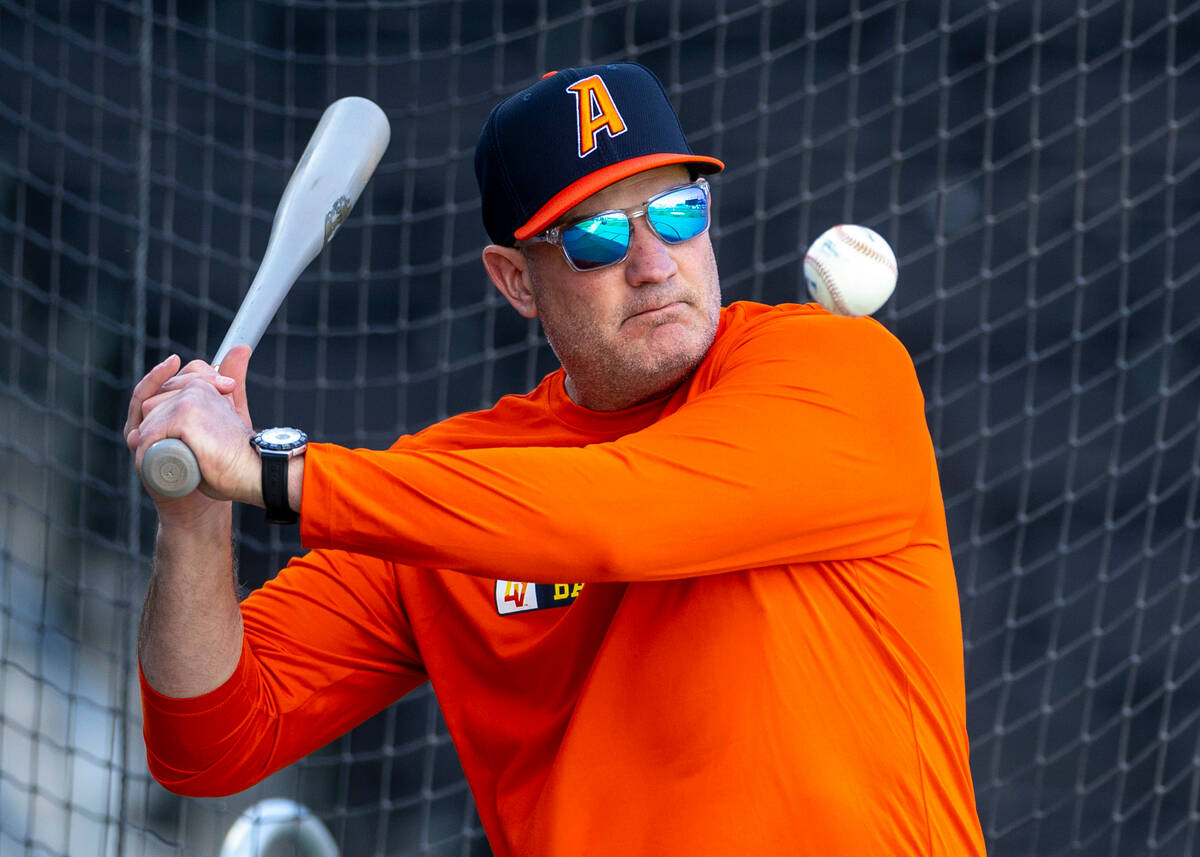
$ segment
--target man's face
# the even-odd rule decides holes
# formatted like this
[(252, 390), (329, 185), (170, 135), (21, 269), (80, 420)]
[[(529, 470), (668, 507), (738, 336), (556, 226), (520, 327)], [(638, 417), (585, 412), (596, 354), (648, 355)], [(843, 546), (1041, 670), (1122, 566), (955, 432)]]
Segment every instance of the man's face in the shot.
[[(631, 406), (673, 389), (693, 371), (713, 342), (719, 318), (720, 289), (713, 249), (707, 233), (672, 246), (661, 242), (642, 217), (634, 218), (629, 254), (624, 261), (598, 271), (582, 273), (570, 269), (557, 246), (536, 245), (528, 249), (530, 288), (547, 339), (567, 372), (567, 391), (577, 403), (595, 410), (612, 410)], [(689, 182), (688, 170), (678, 165), (639, 173), (599, 191), (569, 211), (559, 222), (568, 223), (605, 210), (634, 208), (658, 193)]]

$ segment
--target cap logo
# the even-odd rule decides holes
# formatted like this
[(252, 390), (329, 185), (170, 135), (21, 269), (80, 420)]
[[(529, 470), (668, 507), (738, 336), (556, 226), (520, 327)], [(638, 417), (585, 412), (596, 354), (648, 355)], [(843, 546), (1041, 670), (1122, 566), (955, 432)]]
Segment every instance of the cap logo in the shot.
[(604, 82), (599, 75), (593, 75), (569, 85), (566, 89), (575, 96), (577, 112), (578, 152), (580, 159), (585, 157), (597, 148), (597, 136), (603, 129), (610, 137), (615, 137), (627, 131), (626, 125), (611, 96)]

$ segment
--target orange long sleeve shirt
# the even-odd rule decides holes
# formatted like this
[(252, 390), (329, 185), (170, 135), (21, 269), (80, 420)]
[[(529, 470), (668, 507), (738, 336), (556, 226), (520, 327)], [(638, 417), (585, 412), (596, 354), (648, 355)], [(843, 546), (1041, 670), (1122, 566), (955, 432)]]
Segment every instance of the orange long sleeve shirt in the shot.
[(243, 602), (244, 650), (234, 675), (215, 691), (189, 700), (163, 697), (143, 682), (144, 728), (151, 771), (166, 787), (188, 795), (238, 791), (328, 742), (428, 679), (432, 681), (495, 855), (984, 855), (969, 769), (959, 609), (936, 466), (913, 365), (901, 344), (874, 320), (837, 318), (813, 305), (772, 307), (740, 302), (723, 310), (716, 342), (689, 383), (669, 396), (625, 411), (600, 414), (572, 403), (559, 370), (527, 395), (506, 397), (487, 411), (457, 416), (377, 452), (311, 444), (306, 458), (301, 533), (308, 552)]

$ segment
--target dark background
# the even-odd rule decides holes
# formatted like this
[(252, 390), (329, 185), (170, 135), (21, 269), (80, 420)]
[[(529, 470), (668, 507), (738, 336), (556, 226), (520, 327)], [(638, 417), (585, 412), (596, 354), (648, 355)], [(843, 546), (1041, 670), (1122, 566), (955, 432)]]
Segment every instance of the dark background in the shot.
[[(317, 439), (376, 448), (447, 415), (529, 388), (556, 364), (536, 331), (494, 295), (477, 257), (484, 240), (471, 161), (478, 130), (493, 103), (553, 68), (627, 58), (649, 64), (666, 84), (696, 151), (722, 157), (713, 232), (727, 300), (805, 301), (799, 267), (807, 243), (836, 222), (862, 222), (886, 236), (900, 257), (900, 287), (879, 316), (910, 348), (926, 395), (961, 584), (974, 781), (991, 855), (1200, 854), (1200, 632), (1196, 542), (1200, 434), (1200, 2), (1038, 2), (654, 2), (153, 2), (0, 0), (0, 790), (0, 854), (214, 853), (234, 815), (258, 797), (283, 794), (305, 802), (328, 824), (346, 854), (487, 853), (432, 693), (422, 689), (324, 750), (245, 795), (220, 801), (177, 800), (147, 780), (142, 753), (132, 642), (155, 526), (119, 434), (133, 382), (165, 355), (211, 356), (258, 264), (278, 197), (322, 109), (340, 95), (371, 96), (392, 119), (392, 141), (372, 182), (335, 240), (293, 291), (252, 360), (250, 394), (256, 424), (299, 424)], [(245, 513), (238, 550), (244, 581), (258, 586), (299, 546)]]

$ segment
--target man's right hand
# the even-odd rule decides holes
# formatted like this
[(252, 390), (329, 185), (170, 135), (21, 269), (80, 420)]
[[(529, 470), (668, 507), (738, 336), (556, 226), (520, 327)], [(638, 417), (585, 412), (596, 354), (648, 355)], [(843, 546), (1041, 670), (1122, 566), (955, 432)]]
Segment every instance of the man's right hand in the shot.
[[(167, 436), (182, 437), (186, 432), (191, 445), (204, 449), (215, 444), (223, 454), (215, 456), (210, 451), (201, 470), (222, 484), (231, 480), (227, 472), (240, 460), (257, 468), (257, 457), (245, 441), (252, 431), (245, 386), (246, 372), (251, 351), (248, 346), (237, 346), (228, 353), (219, 370), (201, 360), (194, 360), (180, 370), (178, 357), (173, 355), (150, 370), (134, 388), (124, 429), (125, 441), (140, 469), (141, 457), (154, 440)], [(227, 486), (217, 490), (203, 482), (200, 490), (181, 498), (167, 498), (149, 491), (164, 522), (187, 523), (205, 518), (226, 504), (212, 496), (226, 498), (232, 494)], [(215, 406), (186, 407), (186, 399), (203, 400), (218, 393), (225, 401)], [(217, 467), (213, 461), (230, 462), (228, 466)], [(194, 443), (198, 438), (207, 442), (203, 445)]]

